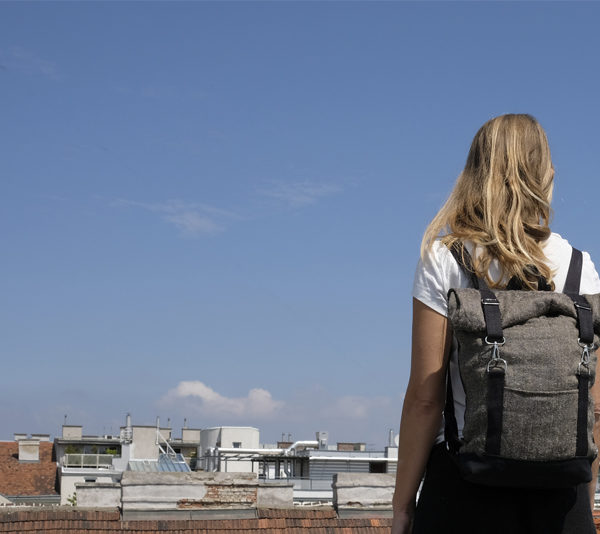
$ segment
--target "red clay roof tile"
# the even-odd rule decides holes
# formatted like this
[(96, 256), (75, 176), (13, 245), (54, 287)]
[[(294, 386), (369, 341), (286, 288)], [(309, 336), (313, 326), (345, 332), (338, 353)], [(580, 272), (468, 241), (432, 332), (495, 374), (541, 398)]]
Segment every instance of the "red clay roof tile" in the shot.
[(56, 487), (57, 473), (56, 463), (53, 459), (53, 442), (40, 442), (40, 462), (24, 463), (18, 461), (18, 442), (0, 442), (0, 494), (8, 496), (24, 495), (28, 496), (43, 495), (57, 495)]
[[(91, 532), (95, 534), (219, 534), (246, 533), (281, 534), (388, 534), (392, 519), (370, 518), (338, 518), (332, 509), (309, 510), (305, 509), (259, 511), (260, 519), (200, 520), (121, 521), (118, 510), (105, 511), (57, 508), (14, 511), (16, 510), (0, 510), (0, 531), (15, 534), (23, 532), (43, 532), (49, 534), (79, 534), (83, 532)], [(600, 527), (600, 513), (596, 513), (594, 518), (596, 525)]]

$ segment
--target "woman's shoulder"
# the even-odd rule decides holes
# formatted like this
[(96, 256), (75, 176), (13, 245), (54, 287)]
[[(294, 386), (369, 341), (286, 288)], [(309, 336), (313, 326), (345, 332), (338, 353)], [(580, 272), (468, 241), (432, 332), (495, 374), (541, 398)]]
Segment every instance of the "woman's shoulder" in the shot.
[[(545, 255), (548, 260), (549, 267), (555, 272), (554, 279), (556, 290), (561, 291), (564, 286), (572, 252), (572, 246), (568, 240), (557, 233), (553, 232), (546, 241), (543, 246)], [(588, 252), (582, 250), (583, 258), (581, 285), (581, 293), (595, 293), (600, 292), (600, 280), (593, 262)]]
[(432, 243), (430, 247), (419, 259), (415, 274), (413, 286), (413, 296), (442, 315), (447, 315), (447, 291), (453, 287), (468, 287), (468, 279), (459, 266), (450, 251), (441, 240), (437, 239)]
[(421, 258), (419, 263), (420, 267), (426, 270), (434, 272), (439, 276), (446, 279), (457, 273), (461, 270), (452, 253), (446, 245), (439, 238), (432, 242), (431, 246), (424, 254)]

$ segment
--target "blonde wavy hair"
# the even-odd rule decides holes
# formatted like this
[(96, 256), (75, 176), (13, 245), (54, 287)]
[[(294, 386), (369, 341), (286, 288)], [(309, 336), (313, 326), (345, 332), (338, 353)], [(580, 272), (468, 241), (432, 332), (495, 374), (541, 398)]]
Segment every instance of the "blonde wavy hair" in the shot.
[[(546, 134), (535, 118), (525, 114), (507, 114), (489, 120), (479, 130), (473, 140), (464, 169), (458, 178), (448, 199), (426, 229), (421, 246), (421, 254), (425, 255), (438, 237), (448, 248), (458, 241), (472, 241), (480, 253), (473, 261), (474, 271), (492, 287), (499, 287), (515, 275), (527, 289), (537, 288), (537, 277), (540, 273), (553, 287), (551, 270), (548, 266), (541, 244), (550, 234), (551, 202), (554, 172)], [(498, 260), (502, 273), (501, 280), (492, 280), (487, 273), (493, 259)]]

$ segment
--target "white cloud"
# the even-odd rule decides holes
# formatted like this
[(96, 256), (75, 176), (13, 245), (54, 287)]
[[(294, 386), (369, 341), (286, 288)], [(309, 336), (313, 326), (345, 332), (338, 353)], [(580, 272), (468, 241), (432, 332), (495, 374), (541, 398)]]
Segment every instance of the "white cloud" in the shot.
[(283, 202), (291, 207), (296, 208), (314, 204), (321, 198), (338, 193), (342, 190), (339, 186), (333, 184), (319, 183), (307, 181), (294, 182), (274, 181), (267, 186), (259, 190), (260, 194)]
[(181, 381), (158, 401), (158, 407), (162, 410), (176, 410), (200, 421), (203, 428), (212, 425), (249, 425), (259, 427), (264, 442), (275, 442), (283, 433), (291, 433), (294, 439), (312, 439), (316, 430), (326, 430), (330, 432), (330, 443), (337, 441), (365, 441), (373, 446), (382, 447), (387, 443), (389, 429), (397, 429), (402, 405), (402, 396), (392, 394), (388, 396), (348, 395), (337, 395), (322, 386), (305, 387), (292, 392), (284, 399), (274, 399), (270, 392), (261, 388), (251, 389), (244, 397), (226, 397), (200, 381)]
[(0, 50), (1, 69), (8, 71), (18, 71), (29, 75), (38, 74), (54, 79), (58, 79), (58, 71), (55, 63), (42, 58), (29, 51), (19, 46), (12, 46), (5, 52)]
[(160, 215), (164, 221), (173, 225), (184, 235), (190, 236), (209, 235), (215, 235), (225, 230), (226, 223), (233, 219), (239, 218), (236, 214), (201, 203), (188, 203), (177, 200), (173, 200), (162, 203), (147, 203), (121, 199), (112, 202), (113, 206), (140, 208)]
[(176, 404), (183, 400), (189, 401), (188, 406), (195, 408), (198, 413), (205, 415), (232, 416), (238, 418), (269, 418), (277, 414), (284, 407), (284, 402), (273, 399), (270, 392), (261, 388), (252, 388), (245, 397), (225, 397), (200, 381), (181, 381), (177, 386), (169, 391), (161, 400), (160, 404)]

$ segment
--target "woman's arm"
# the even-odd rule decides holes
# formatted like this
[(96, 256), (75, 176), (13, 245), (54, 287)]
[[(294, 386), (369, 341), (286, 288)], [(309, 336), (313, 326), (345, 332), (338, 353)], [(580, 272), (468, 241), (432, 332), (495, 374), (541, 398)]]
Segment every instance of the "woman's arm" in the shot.
[(452, 331), (447, 319), (418, 300), (413, 298), (412, 348), (410, 377), (404, 401), (400, 430), (395, 494), (393, 499), (394, 517), (392, 534), (410, 534), (416, 495), (434, 441), (440, 427), (445, 398), (445, 383), (447, 363), (451, 345)]

